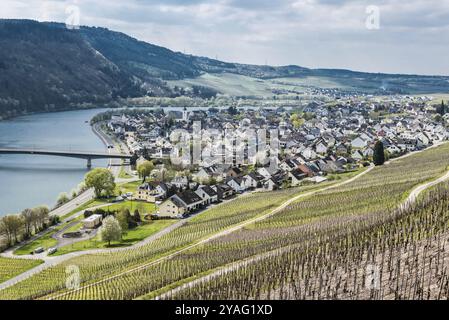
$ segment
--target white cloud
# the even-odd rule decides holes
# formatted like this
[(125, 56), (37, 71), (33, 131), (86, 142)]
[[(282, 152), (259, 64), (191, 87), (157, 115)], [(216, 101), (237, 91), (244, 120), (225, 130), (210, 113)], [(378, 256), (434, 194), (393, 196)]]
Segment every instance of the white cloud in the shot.
[[(81, 8), (81, 23), (87, 25), (102, 26), (127, 33), (140, 39), (177, 50), (199, 55), (218, 57), (223, 60), (248, 63), (295, 64), (312, 67), (337, 67), (371, 71), (436, 74), (449, 74), (449, 66), (446, 49), (449, 38), (449, 1), (429, 0), (276, 0), (128, 0), (125, 6), (121, 0), (62, 0), (42, 1), (34, 0), (24, 1), (2, 0), (0, 4), (0, 18), (30, 18), (40, 20), (66, 21), (65, 6), (76, 4)], [(367, 5), (375, 5), (380, 7), (380, 30), (367, 30), (365, 25)]]

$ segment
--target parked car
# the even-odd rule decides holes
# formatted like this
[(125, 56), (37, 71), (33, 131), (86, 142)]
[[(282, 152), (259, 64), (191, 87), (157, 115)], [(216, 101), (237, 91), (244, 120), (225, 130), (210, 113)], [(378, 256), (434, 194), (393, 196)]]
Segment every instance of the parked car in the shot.
[(113, 203), (122, 202), (124, 201), (124, 198), (120, 196), (116, 197), (113, 201)]
[(44, 252), (45, 251), (44, 248), (40, 247), (38, 249), (37, 247), (34, 251), (35, 254), (39, 254)]
[(57, 248), (55, 247), (51, 247), (53, 248), (48, 249), (48, 253), (49, 255), (53, 254), (57, 252)]

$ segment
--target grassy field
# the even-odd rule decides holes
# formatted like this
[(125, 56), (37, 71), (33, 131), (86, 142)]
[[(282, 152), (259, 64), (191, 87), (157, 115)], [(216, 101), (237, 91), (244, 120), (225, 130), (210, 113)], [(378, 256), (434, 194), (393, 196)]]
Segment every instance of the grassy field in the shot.
[(273, 95), (270, 89), (270, 83), (267, 81), (256, 79), (240, 75), (223, 73), (225, 74), (206, 74), (194, 79), (189, 79), (172, 81), (168, 81), (169, 85), (173, 87), (176, 86), (181, 86), (183, 87), (195, 85), (203, 86), (211, 88), (221, 93), (236, 96), (257, 96), (268, 97)]
[(0, 257), (0, 284), (22, 273), (43, 263), (43, 261), (39, 260), (12, 259), (4, 258)]
[(157, 221), (144, 222), (141, 226), (134, 229), (128, 230), (120, 242), (112, 242), (110, 246), (105, 242), (101, 241), (98, 236), (92, 239), (75, 243), (74, 244), (59, 248), (58, 251), (53, 255), (63, 255), (71, 252), (82, 251), (93, 249), (115, 248), (122, 247), (130, 246), (139, 242), (153, 235), (171, 225), (177, 221), (174, 220), (161, 220)]

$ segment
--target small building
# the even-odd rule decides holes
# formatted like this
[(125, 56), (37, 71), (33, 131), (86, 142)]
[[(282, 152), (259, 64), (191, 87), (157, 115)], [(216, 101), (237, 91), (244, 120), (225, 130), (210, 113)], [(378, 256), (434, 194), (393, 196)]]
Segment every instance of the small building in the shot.
[(203, 199), (203, 204), (205, 205), (209, 205), (209, 204), (218, 202), (218, 195), (216, 191), (209, 186), (201, 186), (194, 192)]
[(213, 191), (214, 189), (217, 193), (219, 201), (220, 200), (226, 199), (234, 195), (234, 189), (230, 186), (226, 184), (221, 184), (213, 186), (212, 185)]
[(95, 214), (87, 218), (82, 221), (83, 227), (86, 229), (94, 229), (98, 228), (101, 224), (103, 219), (102, 215)]
[(203, 199), (191, 190), (187, 190), (171, 197), (166, 201), (160, 205), (158, 212), (158, 217), (178, 218), (182, 217), (201, 208), (203, 205)]
[(148, 183), (144, 183), (138, 187), (135, 197), (136, 200), (144, 201), (152, 203), (155, 203), (158, 199), (159, 194), (156, 188), (152, 185)]

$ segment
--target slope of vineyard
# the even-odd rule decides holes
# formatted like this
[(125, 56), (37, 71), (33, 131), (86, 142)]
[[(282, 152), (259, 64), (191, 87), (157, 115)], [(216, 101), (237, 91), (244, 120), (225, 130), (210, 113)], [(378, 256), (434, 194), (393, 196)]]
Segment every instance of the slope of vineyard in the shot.
[[(282, 248), (300, 245), (307, 246), (317, 241), (317, 234), (336, 236), (347, 231), (347, 227), (353, 224), (357, 226), (364, 226), (376, 222), (381, 213), (395, 208), (415, 186), (443, 175), (449, 164), (448, 154), (449, 146), (444, 145), (436, 149), (430, 149), (422, 153), (416, 154), (392, 163), (386, 166), (376, 168), (364, 177), (348, 185), (321, 193), (293, 204), (281, 212), (244, 230), (226, 236), (207, 244), (193, 252), (187, 252), (177, 258), (179, 263), (185, 264), (188, 257), (194, 266), (189, 266), (189, 276), (236, 261)], [(208, 261), (207, 267), (200, 261)], [(150, 298), (155, 294), (150, 294), (146, 296)]]
[[(31, 298), (88, 299), (131, 299), (141, 297), (151, 298), (189, 279), (214, 272), (218, 268), (234, 262), (264, 254), (271, 256), (293, 247), (295, 252), (308, 252), (327, 238), (338, 239), (353, 230), (361, 230), (379, 222), (385, 212), (391, 212), (414, 187), (426, 181), (435, 179), (445, 172), (449, 164), (449, 143), (436, 148), (428, 150), (374, 169), (358, 180), (350, 184), (313, 195), (292, 204), (283, 210), (263, 221), (259, 221), (249, 227), (203, 244), (156, 263), (150, 263), (159, 257), (228, 227), (268, 212), (299, 192), (293, 189), (267, 194), (253, 194), (215, 208), (206, 214), (196, 217), (187, 224), (137, 251), (128, 251), (115, 254), (89, 255), (73, 259), (55, 267), (46, 270), (26, 280), (0, 292), (0, 299)], [(70, 265), (79, 266), (81, 273), (82, 285), (79, 290), (67, 291), (65, 287), (65, 268)], [(219, 296), (210, 293), (203, 293), (202, 299)], [(256, 290), (257, 285), (250, 285), (247, 281), (248, 290)], [(261, 286), (259, 296), (269, 287)], [(145, 266), (130, 270), (132, 266)], [(125, 273), (119, 273), (124, 270), (130, 271)]]
[(41, 264), (44, 261), (38, 260), (12, 259), (0, 257), (0, 283), (4, 282), (28, 270)]
[(416, 203), (400, 210), (386, 211), (371, 217), (362, 224), (358, 223), (347, 224), (343, 233), (328, 234), (317, 232), (315, 241), (304, 246), (292, 246), (231, 269), (220, 271), (213, 276), (185, 287), (164, 297), (178, 299), (258, 299), (402, 299), (410, 300), (449, 299), (449, 276), (447, 268), (449, 264), (449, 186), (447, 182), (428, 193)]

